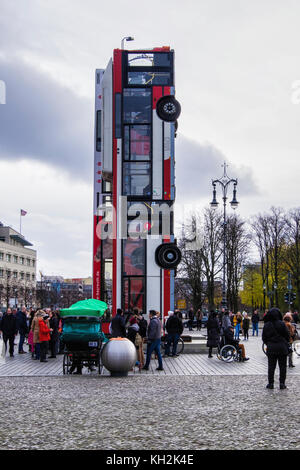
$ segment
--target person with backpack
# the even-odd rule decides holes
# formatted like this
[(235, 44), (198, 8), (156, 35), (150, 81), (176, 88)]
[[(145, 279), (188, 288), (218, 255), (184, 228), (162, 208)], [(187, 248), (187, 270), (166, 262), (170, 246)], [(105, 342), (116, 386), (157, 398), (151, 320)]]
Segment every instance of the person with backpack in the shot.
[(165, 350), (165, 356), (170, 356), (170, 349), (172, 344), (172, 351), (171, 356), (174, 357), (178, 356), (177, 351), (177, 347), (179, 339), (183, 331), (183, 325), (182, 321), (178, 316), (178, 311), (175, 311), (174, 314), (169, 317), (166, 323), (167, 339)]
[(268, 383), (266, 388), (270, 389), (274, 389), (274, 376), (277, 363), (279, 367), (279, 375), (280, 389), (285, 389), (286, 387), (285, 383), (286, 379), (287, 361), (287, 357), (289, 353), (289, 346), (290, 334), (285, 324), (282, 320), (282, 314), (278, 308), (273, 308), (268, 311), (264, 318), (264, 325), (262, 335), (262, 340), (267, 346), (268, 368)]

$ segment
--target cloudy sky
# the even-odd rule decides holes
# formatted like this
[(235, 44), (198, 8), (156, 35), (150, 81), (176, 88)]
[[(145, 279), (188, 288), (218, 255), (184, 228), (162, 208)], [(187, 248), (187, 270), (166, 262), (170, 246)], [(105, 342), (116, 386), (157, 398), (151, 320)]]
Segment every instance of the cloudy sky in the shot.
[(6, 104), (0, 104), (0, 191), (1, 203), (0, 220), (18, 229), (20, 208), (27, 210), (28, 214), (22, 218), (23, 233), (38, 251), (38, 266), (44, 273), (75, 277), (91, 275), (92, 219), (92, 189), (94, 102), (94, 69), (105, 68), (114, 48), (120, 47), (121, 38), (130, 34), (136, 38), (129, 48), (150, 48), (169, 44), (176, 52), (176, 95), (182, 106), (176, 145), (176, 175), (178, 206), (188, 204), (202, 208), (211, 200), (211, 179), (222, 176), (221, 163), (228, 162), (228, 175), (239, 178), (238, 195), (240, 202), (239, 213), (246, 218), (260, 211), (266, 211), (273, 205), (287, 208), (299, 206), (300, 146), (299, 128), (300, 120), (300, 32), (299, 28), (300, 4), (298, 0), (170, 0), (132, 3), (119, 0), (112, 2), (96, 0), (0, 0), (0, 103), (3, 102), (3, 82), (6, 86)]

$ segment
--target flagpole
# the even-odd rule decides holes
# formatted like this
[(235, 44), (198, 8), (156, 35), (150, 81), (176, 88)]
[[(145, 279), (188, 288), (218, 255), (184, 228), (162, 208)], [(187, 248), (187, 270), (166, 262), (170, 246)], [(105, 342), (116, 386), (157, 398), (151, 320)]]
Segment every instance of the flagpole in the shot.
[(21, 233), (21, 219), (22, 221), (21, 208), (20, 210), (20, 235)]

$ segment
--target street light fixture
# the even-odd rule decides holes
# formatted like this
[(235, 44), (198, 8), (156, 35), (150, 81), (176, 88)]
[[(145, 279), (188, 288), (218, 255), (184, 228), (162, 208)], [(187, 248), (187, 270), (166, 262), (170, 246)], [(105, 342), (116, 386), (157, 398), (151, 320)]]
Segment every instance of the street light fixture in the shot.
[(232, 200), (230, 204), (233, 209), (237, 208), (239, 203), (236, 197), (236, 188), (239, 180), (235, 179), (229, 178), (227, 174), (226, 169), (228, 165), (224, 162), (223, 166), (224, 170), (222, 178), (218, 179), (212, 181), (213, 189), (213, 198), (210, 204), (211, 208), (215, 209), (218, 208), (218, 202), (216, 198), (216, 185), (218, 184), (221, 186), (223, 203), (223, 264), (222, 301), (222, 305), (225, 310), (227, 307), (227, 301), (226, 278), (226, 234), (227, 222), (226, 213), (227, 195), (228, 189), (231, 183), (234, 185), (233, 190), (233, 196)]
[(129, 37), (124, 37), (121, 42), (121, 48), (123, 51), (124, 47), (124, 42), (127, 41), (133, 41), (134, 39), (134, 37), (128, 36)]

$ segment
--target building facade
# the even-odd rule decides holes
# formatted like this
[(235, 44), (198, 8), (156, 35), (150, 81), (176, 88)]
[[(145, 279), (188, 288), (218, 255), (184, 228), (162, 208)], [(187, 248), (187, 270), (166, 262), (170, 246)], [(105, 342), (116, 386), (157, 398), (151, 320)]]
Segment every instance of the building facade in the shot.
[(33, 245), (28, 241), (18, 232), (10, 227), (0, 223), (0, 302), (1, 308), (14, 307), (19, 307), (23, 305), (30, 306), (35, 306), (36, 286), (36, 261), (37, 259), (36, 250), (29, 248)]

